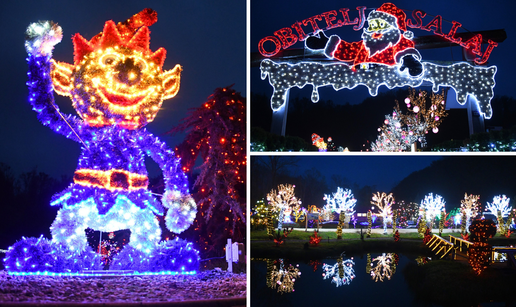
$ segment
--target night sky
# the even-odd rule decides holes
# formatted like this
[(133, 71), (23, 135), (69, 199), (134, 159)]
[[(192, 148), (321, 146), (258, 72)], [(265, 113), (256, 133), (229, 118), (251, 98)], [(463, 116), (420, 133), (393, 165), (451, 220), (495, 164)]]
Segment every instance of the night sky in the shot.
[(348, 155), (315, 156), (311, 155), (296, 156), (299, 161), (297, 168), (291, 168), (292, 175), (303, 175), (305, 171), (315, 168), (326, 178), (327, 183), (330, 183), (332, 174), (340, 175), (349, 180), (350, 183), (356, 183), (360, 186), (376, 186), (379, 191), (389, 191), (403, 179), (413, 172), (429, 167), (432, 162), (442, 158), (441, 156), (431, 155), (422, 156), (392, 155), (386, 156), (370, 155), (366, 156)]
[[(147, 126), (148, 130), (164, 141), (172, 148), (183, 140), (184, 135), (162, 136), (187, 115), (188, 108), (200, 107), (216, 88), (233, 84), (236, 91), (246, 97), (246, 2), (241, 0), (207, 1), (41, 1), (0, 1), (0, 27), (4, 30), (0, 32), (2, 69), (0, 76), (0, 91), (2, 95), (0, 107), (0, 161), (9, 165), (17, 175), (35, 168), (58, 179), (62, 175), (72, 176), (80, 153), (80, 144), (55, 133), (38, 121), (27, 100), (27, 67), (24, 43), (25, 30), (30, 23), (40, 20), (51, 20), (58, 23), (63, 29), (63, 41), (55, 47), (53, 54), (55, 60), (73, 63), (73, 47), (71, 38), (73, 34), (79, 33), (88, 40), (93, 36), (102, 31), (105, 21), (110, 20), (117, 22), (124, 21), (148, 6), (158, 12), (158, 21), (150, 27), (151, 35), (150, 49), (154, 51), (163, 46), (168, 51), (163, 69), (168, 70), (179, 64), (183, 66), (180, 89), (176, 97), (165, 101), (155, 120)], [(55, 94), (56, 101), (63, 113), (76, 115), (69, 98)], [(153, 170), (156, 166), (151, 164), (150, 175)]]
[[(496, 80), (495, 95), (502, 95), (515, 96), (513, 89), (513, 73), (516, 68), (513, 58), (514, 54), (516, 31), (513, 14), (516, 2), (497, 0), (490, 1), (476, 0), (469, 1), (451, 0), (419, 1), (408, 0), (390, 1), (361, 0), (353, 1), (283, 1), (265, 0), (265, 1), (251, 1), (251, 52), (258, 52), (258, 41), (267, 36), (273, 36), (275, 31), (288, 27), (298, 21), (332, 10), (338, 10), (342, 8), (349, 8), (349, 15), (351, 20), (358, 16), (357, 6), (367, 6), (365, 13), (366, 17), (372, 9), (380, 7), (384, 2), (392, 2), (410, 17), (412, 10), (420, 9), (426, 12), (427, 16), (422, 20), (424, 26), (436, 15), (441, 15), (443, 19), (442, 32), (447, 34), (451, 27), (451, 21), (455, 20), (461, 23), (463, 29), (459, 29), (458, 34), (466, 30), (475, 31), (505, 29), (508, 38), (492, 51), (487, 66), (496, 65), (498, 69), (495, 79)], [(320, 100), (332, 100), (336, 103), (359, 103), (369, 96), (366, 86), (359, 86), (352, 90), (344, 89), (336, 92), (330, 87), (319, 88)], [(420, 50), (423, 60), (462, 60), (461, 47)], [(272, 89), (267, 80), (261, 80), (259, 66), (251, 69), (251, 92), (271, 96)], [(325, 31), (327, 36), (335, 34), (350, 42), (361, 41), (362, 30), (354, 31), (350, 25)], [(310, 97), (312, 86), (306, 86), (301, 90), (297, 88), (290, 91), (290, 97), (303, 96)], [(416, 36), (434, 35), (433, 33), (418, 29), (407, 28)], [(303, 48), (305, 42), (298, 42), (291, 48)], [(384, 85), (379, 92), (388, 90)], [(326, 24), (322, 20), (320, 28)], [(307, 34), (310, 27), (305, 27)]]

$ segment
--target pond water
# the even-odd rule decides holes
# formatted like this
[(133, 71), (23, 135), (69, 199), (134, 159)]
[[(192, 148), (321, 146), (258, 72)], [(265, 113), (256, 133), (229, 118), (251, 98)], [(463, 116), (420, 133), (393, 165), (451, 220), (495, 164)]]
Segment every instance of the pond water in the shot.
[[(250, 288), (251, 306), (310, 306), (325, 305), (336, 303), (341, 306), (416, 306), (413, 295), (410, 291), (403, 275), (403, 270), (409, 262), (416, 262), (417, 256), (408, 256), (391, 253), (373, 253), (355, 256), (344, 255), (338, 259), (326, 259), (311, 261), (292, 262), (287, 259), (255, 259), (251, 261), (251, 283)], [(289, 272), (292, 279), (279, 272)]]

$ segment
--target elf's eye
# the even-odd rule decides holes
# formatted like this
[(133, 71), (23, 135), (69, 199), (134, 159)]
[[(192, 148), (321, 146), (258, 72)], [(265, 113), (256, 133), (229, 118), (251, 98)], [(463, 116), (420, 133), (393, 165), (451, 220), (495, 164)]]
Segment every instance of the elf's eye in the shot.
[(110, 66), (115, 64), (118, 60), (118, 56), (114, 55), (116, 54), (109, 53), (104, 55), (100, 58), (100, 61), (99, 61), (101, 65), (106, 65)]

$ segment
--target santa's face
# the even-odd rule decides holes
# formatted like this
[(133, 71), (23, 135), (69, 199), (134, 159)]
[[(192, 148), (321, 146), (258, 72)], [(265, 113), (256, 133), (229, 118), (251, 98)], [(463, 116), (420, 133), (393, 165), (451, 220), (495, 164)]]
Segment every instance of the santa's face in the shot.
[(388, 47), (397, 44), (401, 37), (400, 29), (389, 24), (386, 20), (379, 18), (372, 18), (371, 15), (368, 18), (368, 28), (364, 27), (362, 37), (363, 41), (371, 56), (386, 49)]

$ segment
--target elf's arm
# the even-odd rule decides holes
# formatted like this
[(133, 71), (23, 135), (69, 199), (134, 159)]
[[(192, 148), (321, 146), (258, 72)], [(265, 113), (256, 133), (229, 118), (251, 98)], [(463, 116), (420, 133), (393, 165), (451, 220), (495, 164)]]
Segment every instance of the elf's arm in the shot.
[(28, 59), (29, 68), (28, 75), (29, 101), (38, 114), (38, 118), (43, 124), (73, 140), (80, 142), (80, 140), (76, 134), (82, 132), (82, 121), (74, 116), (60, 113), (58, 106), (54, 102), (52, 79), (50, 75), (53, 63), (52, 56), (52, 51), (54, 46), (62, 40), (62, 29), (55, 23), (48, 21), (43, 22), (33, 23), (27, 28), (25, 47), (28, 54)]
[(164, 207), (168, 208), (167, 214), (165, 218), (165, 223), (168, 229), (176, 233), (180, 233), (187, 229), (194, 221), (197, 211), (195, 202), (191, 196), (188, 187), (188, 182), (187, 177), (181, 168), (180, 159), (175, 157), (173, 151), (168, 148), (165, 143), (161, 141), (150, 133), (143, 129), (140, 134), (139, 141), (141, 147), (144, 148), (146, 154), (152, 158), (159, 166), (163, 173), (165, 187), (165, 191), (162, 199), (162, 203)]

